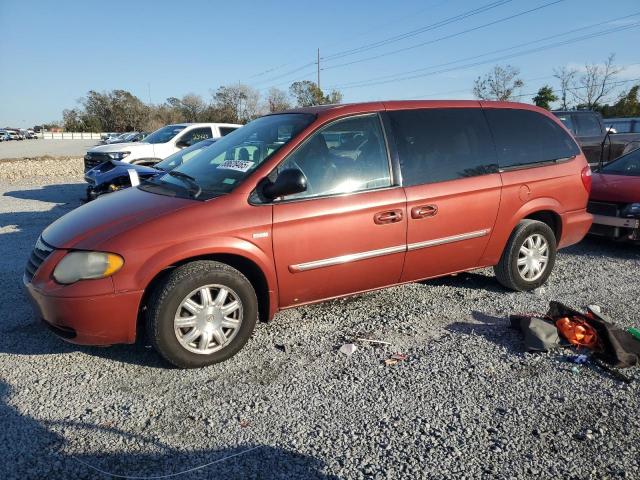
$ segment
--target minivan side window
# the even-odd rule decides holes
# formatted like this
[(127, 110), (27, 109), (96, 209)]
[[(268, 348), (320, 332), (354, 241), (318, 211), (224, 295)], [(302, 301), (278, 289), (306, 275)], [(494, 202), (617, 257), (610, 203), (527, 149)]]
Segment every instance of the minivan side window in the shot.
[(278, 167), (278, 172), (290, 168), (296, 168), (302, 171), (307, 179), (307, 191), (288, 196), (285, 199), (304, 198), (354, 192), (391, 186), (390, 167), (384, 137), (378, 114), (370, 114), (336, 121), (314, 133), (304, 144), (293, 153)]
[(485, 113), (492, 132), (498, 154), (498, 161), (500, 168), (515, 167), (572, 157), (579, 154), (580, 150), (575, 141), (568, 133), (552, 120), (541, 114), (530, 110), (486, 108)]
[(481, 108), (463, 108), (437, 109), (433, 108), (387, 112), (395, 136), (404, 186), (433, 183), (492, 173), (496, 173), (498, 169), (495, 150), (487, 124)]
[(213, 137), (212, 132), (210, 127), (198, 127), (200, 128), (195, 128), (187, 132), (181, 137), (180, 141), (185, 141), (188, 145), (192, 145), (200, 141), (211, 138)]
[(602, 128), (598, 118), (596, 114), (576, 114), (574, 116), (577, 123), (578, 130), (578, 136), (598, 136), (602, 135)]

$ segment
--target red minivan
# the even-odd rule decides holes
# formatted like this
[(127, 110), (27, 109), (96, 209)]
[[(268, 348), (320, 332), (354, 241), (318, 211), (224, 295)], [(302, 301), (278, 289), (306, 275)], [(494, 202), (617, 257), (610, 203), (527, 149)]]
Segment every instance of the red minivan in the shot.
[(38, 240), (27, 265), (24, 282), (40, 316), (52, 330), (72, 343), (98, 345), (133, 343), (143, 328), (160, 355), (178, 367), (199, 367), (222, 361), (237, 353), (250, 337), (258, 319), (268, 320), (281, 309), (492, 265), (499, 282), (512, 290), (531, 290), (545, 282), (553, 268), (557, 249), (579, 242), (590, 228), (593, 217), (585, 211), (592, 175), (583, 154), (564, 126), (547, 111), (525, 104), (469, 101), (395, 101), (306, 108), (264, 116), (226, 136), (175, 170), (77, 208), (47, 227)]

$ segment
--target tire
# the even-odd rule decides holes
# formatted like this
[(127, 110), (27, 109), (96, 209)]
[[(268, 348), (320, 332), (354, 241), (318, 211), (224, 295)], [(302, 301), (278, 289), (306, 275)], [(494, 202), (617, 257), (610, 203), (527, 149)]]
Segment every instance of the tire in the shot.
[[(258, 318), (258, 303), (256, 294), (251, 284), (241, 272), (223, 263), (212, 261), (195, 261), (176, 268), (168, 274), (152, 293), (148, 305), (148, 313), (146, 319), (146, 328), (149, 341), (158, 353), (170, 363), (179, 368), (198, 368), (225, 361), (234, 355), (244, 346), (251, 336)], [(227, 316), (224, 309), (232, 309), (234, 300), (240, 306)], [(219, 294), (222, 289), (228, 291), (221, 303), (216, 303), (220, 298)], [(203, 296), (203, 289), (209, 290), (209, 294)]]
[[(546, 282), (554, 267), (557, 249), (555, 234), (547, 224), (534, 220), (526, 219), (519, 222), (509, 239), (498, 264), (494, 266), (494, 272), (500, 284), (515, 291), (527, 291), (535, 289)], [(536, 273), (536, 265), (542, 269)], [(532, 253), (525, 253), (523, 248)], [(544, 261), (545, 254), (546, 252), (546, 261)], [(544, 247), (546, 242), (546, 251)]]

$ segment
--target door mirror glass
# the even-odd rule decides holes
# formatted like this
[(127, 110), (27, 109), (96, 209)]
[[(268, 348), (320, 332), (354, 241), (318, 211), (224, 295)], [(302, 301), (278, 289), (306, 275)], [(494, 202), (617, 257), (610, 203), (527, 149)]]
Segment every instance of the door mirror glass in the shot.
[(182, 139), (176, 142), (176, 147), (179, 148), (185, 148), (190, 146), (188, 141)]
[(296, 194), (306, 191), (307, 187), (307, 181), (302, 171), (298, 169), (292, 168), (281, 171), (274, 182), (269, 182), (264, 185), (263, 192), (266, 197), (272, 200), (279, 197)]

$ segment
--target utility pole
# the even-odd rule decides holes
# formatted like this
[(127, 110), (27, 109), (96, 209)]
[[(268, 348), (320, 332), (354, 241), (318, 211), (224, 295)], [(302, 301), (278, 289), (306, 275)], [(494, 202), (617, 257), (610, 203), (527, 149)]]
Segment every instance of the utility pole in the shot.
[(320, 88), (320, 50), (318, 47), (317, 52), (317, 86), (319, 90)]

